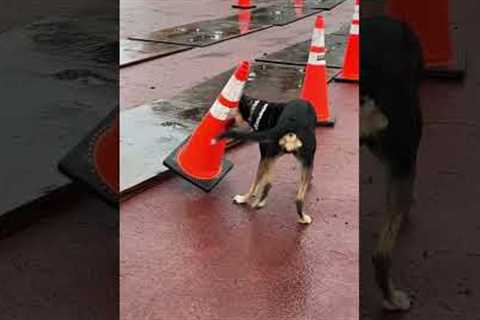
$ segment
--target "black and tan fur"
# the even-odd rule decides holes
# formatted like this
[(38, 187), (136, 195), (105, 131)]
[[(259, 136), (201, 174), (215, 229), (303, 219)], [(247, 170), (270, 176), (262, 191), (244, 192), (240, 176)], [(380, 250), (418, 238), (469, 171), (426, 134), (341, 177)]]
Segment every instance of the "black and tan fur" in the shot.
[(304, 212), (304, 201), (306, 193), (311, 181), (316, 145), (315, 129), (316, 123), (315, 111), (309, 102), (302, 100), (296, 100), (286, 103), (273, 103), (249, 97), (245, 95), (240, 100), (239, 108), (235, 110), (233, 115), (237, 124), (246, 122), (253, 130), (252, 132), (233, 130), (228, 131), (218, 137), (218, 139), (226, 138), (255, 141), (259, 142), (261, 158), (255, 179), (250, 188), (245, 194), (235, 196), (233, 201), (237, 204), (243, 204), (250, 203), (253, 208), (262, 208), (266, 203), (266, 199), (272, 186), (271, 181), (272, 172), (275, 162), (280, 156), (290, 153), (294, 155), (300, 164), (301, 170), (300, 181), (296, 199), (296, 205), (299, 222), (303, 224), (308, 224), (312, 221), (311, 217)]
[(361, 145), (366, 146), (387, 168), (387, 185), (386, 196), (387, 204), (386, 219), (380, 231), (377, 246), (373, 258), (377, 282), (382, 292), (384, 300), (383, 307), (389, 310), (409, 310), (410, 300), (406, 293), (397, 289), (393, 282), (391, 273), (392, 265), (392, 254), (400, 228), (412, 207), (417, 154), (422, 132), (422, 119), (419, 100), (419, 91), (423, 66), (421, 47), (415, 35), (402, 23), (383, 17), (382, 18), (362, 19), (361, 30), (362, 37), (361, 46), (360, 99), (360, 137)]

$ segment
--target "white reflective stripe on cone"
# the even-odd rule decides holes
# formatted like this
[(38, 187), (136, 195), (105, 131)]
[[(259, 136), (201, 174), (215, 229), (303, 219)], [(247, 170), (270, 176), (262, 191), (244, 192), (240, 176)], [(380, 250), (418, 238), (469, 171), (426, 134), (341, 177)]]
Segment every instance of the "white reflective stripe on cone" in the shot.
[(350, 34), (353, 35), (359, 35), (359, 24), (353, 24), (351, 25)]
[(209, 111), (213, 117), (217, 119), (217, 120), (224, 121), (227, 119), (231, 110), (231, 108), (229, 108), (221, 104), (217, 99), (212, 106)]
[(312, 40), (311, 45), (318, 47), (325, 47), (325, 33), (323, 29), (319, 29), (315, 28), (312, 35)]
[(358, 9), (356, 9), (353, 15), (353, 20), (360, 20), (360, 17)]
[(325, 58), (325, 54), (323, 53), (309, 52), (308, 64), (313, 65), (326, 65)]
[(225, 86), (223, 90), (222, 89), (222, 94), (227, 100), (235, 102), (239, 101), (242, 94), (245, 82), (239, 80), (233, 75)]

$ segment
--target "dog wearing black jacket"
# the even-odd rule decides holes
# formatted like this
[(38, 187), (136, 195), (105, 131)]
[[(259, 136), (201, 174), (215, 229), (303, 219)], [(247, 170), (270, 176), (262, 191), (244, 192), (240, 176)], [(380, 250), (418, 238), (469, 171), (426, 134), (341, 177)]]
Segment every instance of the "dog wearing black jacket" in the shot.
[(376, 280), (383, 294), (383, 308), (390, 310), (409, 310), (410, 300), (406, 294), (395, 287), (391, 277), (392, 253), (402, 222), (407, 216), (412, 206), (417, 154), (422, 132), (422, 118), (419, 99), (419, 91), (423, 70), (422, 50), (417, 38), (405, 24), (385, 17), (362, 19), (361, 28), (362, 37), (360, 57), (360, 139), (361, 145), (365, 146), (387, 167), (387, 205), (386, 220), (380, 231), (377, 246), (372, 260), (375, 268)]
[(316, 125), (316, 115), (312, 105), (308, 102), (303, 100), (294, 100), (287, 103), (273, 103), (243, 95), (240, 100), (239, 107), (232, 112), (237, 124), (247, 123), (253, 130), (252, 132), (233, 130), (229, 130), (217, 137), (218, 140), (227, 138), (239, 140), (247, 140), (259, 142), (261, 158), (255, 179), (248, 192), (244, 194), (235, 196), (233, 200), (235, 204), (243, 204), (250, 203), (253, 208), (262, 208), (266, 203), (266, 199), (271, 188), (271, 174), (276, 159), (285, 154), (293, 154), (300, 164), (301, 170), (300, 183), (296, 198), (296, 205), (299, 222), (303, 224), (308, 224), (312, 223), (312, 218), (304, 212), (304, 201), (307, 190), (310, 185), (316, 147), (315, 129)]

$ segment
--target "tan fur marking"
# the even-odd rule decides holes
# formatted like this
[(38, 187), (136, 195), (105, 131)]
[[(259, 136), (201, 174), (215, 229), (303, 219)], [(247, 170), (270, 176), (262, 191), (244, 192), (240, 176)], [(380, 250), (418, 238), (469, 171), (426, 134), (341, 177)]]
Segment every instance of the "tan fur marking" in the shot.
[(292, 152), (302, 147), (302, 141), (293, 133), (287, 133), (287, 134), (283, 136), (280, 138), (278, 143), (280, 147), (281, 147), (288, 152)]
[(388, 127), (389, 122), (385, 115), (381, 111), (378, 107), (373, 100), (367, 97), (364, 103), (360, 109), (360, 137), (365, 138), (376, 134)]

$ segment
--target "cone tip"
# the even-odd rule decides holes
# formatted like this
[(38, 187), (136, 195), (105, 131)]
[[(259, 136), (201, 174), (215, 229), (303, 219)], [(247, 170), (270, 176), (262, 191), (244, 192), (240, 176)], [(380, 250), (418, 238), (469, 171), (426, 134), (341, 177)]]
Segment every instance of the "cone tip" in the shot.
[(322, 29), (323, 29), (325, 24), (324, 25), (324, 20), (323, 16), (317, 16), (315, 24), (315, 28)]
[(236, 78), (241, 81), (246, 81), (248, 77), (250, 69), (250, 62), (248, 61), (242, 61), (237, 68), (235, 74)]

